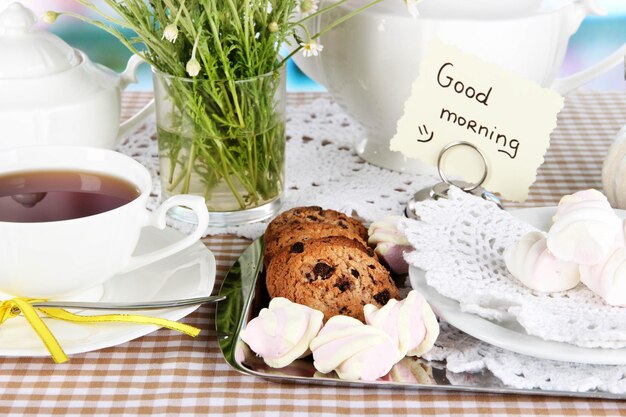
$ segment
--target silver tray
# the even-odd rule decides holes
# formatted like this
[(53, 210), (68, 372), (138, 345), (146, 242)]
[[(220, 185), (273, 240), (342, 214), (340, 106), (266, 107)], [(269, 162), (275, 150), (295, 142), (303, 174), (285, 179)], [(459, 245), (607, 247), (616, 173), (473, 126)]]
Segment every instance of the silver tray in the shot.
[(361, 387), (396, 388), (422, 390), (439, 390), (555, 396), (616, 399), (626, 399), (623, 395), (600, 391), (582, 392), (519, 389), (508, 387), (488, 371), (476, 373), (455, 374), (455, 380), (463, 380), (463, 385), (453, 385), (447, 377), (448, 372), (445, 363), (420, 361), (419, 364), (428, 376), (428, 381), (413, 384), (388, 381), (379, 381), (371, 382), (342, 380), (317, 373), (310, 358), (301, 359), (282, 369), (270, 368), (247, 347), (240, 337), (240, 332), (252, 318), (256, 317), (261, 309), (269, 304), (269, 296), (266, 291), (263, 270), (263, 241), (259, 238), (249, 246), (230, 269), (222, 284), (219, 294), (228, 297), (218, 303), (216, 309), (216, 329), (219, 336), (219, 345), (226, 362), (236, 370), (245, 374), (282, 382)]

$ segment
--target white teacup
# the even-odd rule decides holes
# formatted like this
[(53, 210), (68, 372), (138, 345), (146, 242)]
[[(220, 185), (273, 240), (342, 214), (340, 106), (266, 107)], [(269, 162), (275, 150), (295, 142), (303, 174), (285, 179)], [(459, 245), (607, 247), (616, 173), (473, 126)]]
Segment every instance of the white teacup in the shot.
[[(203, 197), (183, 195), (175, 196), (167, 200), (155, 211), (151, 213), (145, 207), (152, 185), (151, 177), (146, 168), (131, 158), (113, 151), (94, 148), (63, 146), (21, 147), (0, 152), (0, 176), (26, 171), (75, 171), (95, 173), (119, 178), (135, 186), (140, 196), (117, 208), (94, 215), (67, 220), (27, 223), (0, 221), (0, 291), (6, 296), (65, 299), (73, 297), (93, 299), (99, 297), (99, 289), (106, 280), (117, 274), (128, 272), (167, 257), (192, 245), (200, 238), (208, 225), (209, 216)], [(164, 229), (166, 225), (166, 214), (169, 209), (178, 206), (185, 206), (193, 210), (197, 217), (197, 226), (193, 233), (172, 244), (149, 253), (133, 256), (142, 228), (148, 226)]]

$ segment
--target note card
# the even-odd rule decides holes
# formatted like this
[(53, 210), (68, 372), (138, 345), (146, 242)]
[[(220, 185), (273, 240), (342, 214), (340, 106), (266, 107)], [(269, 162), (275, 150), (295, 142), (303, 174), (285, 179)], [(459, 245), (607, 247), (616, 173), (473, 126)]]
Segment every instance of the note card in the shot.
[[(476, 146), (485, 156), (488, 162), (488, 175), (483, 185), (488, 190), (500, 193), (503, 198), (520, 202), (527, 198), (530, 186), (534, 183), (537, 171), (549, 146), (550, 136), (557, 124), (557, 115), (564, 105), (564, 99), (553, 90), (543, 88), (538, 84), (444, 43), (433, 40), (420, 66), (420, 75), (413, 84), (411, 96), (405, 104), (404, 113), (397, 125), (397, 132), (390, 144), (391, 151), (400, 151), (407, 157), (419, 159), (436, 166), (439, 153), (447, 144), (457, 141), (467, 141)], [(455, 147), (454, 159), (446, 160), (444, 169), (447, 175), (456, 175), (470, 182), (480, 178), (483, 172), (483, 167), (474, 150), (468, 147)]]

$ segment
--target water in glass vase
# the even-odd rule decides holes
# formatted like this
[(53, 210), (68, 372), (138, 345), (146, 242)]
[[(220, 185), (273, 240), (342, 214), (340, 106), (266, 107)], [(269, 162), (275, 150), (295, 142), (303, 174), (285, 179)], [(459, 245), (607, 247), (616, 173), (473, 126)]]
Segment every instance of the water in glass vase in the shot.
[[(276, 212), (281, 203), (281, 197), (284, 187), (284, 167), (285, 137), (284, 124), (280, 123), (262, 133), (234, 138), (187, 137), (158, 127), (159, 154), (161, 186), (163, 198), (178, 194), (191, 194), (203, 196), (211, 215), (210, 224), (216, 226), (229, 226), (248, 223), (261, 220), (270, 216)], [(193, 221), (193, 214), (183, 209), (172, 209), (171, 216), (187, 222)]]

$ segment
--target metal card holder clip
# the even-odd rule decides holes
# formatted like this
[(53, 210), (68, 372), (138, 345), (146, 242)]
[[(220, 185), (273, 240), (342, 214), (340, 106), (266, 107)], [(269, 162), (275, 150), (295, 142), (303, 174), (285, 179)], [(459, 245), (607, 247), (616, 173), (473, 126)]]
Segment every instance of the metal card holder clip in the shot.
[[(488, 163), (486, 158), (480, 149), (470, 142), (462, 141), (455, 141), (445, 146), (441, 151), (438, 157), (437, 166), (438, 172), (442, 182), (438, 183), (433, 186), (418, 191), (407, 204), (405, 211), (405, 215), (410, 218), (418, 219), (415, 209), (417, 203), (432, 199), (436, 200), (442, 198), (446, 198), (451, 185), (459, 188), (463, 191), (482, 198), (495, 204), (501, 209), (503, 208), (500, 198), (489, 191), (485, 190), (482, 186), (488, 175)], [(460, 146), (466, 146), (471, 148), (477, 152), (481, 158), (484, 167), (482, 177), (477, 183), (473, 184), (462, 181), (458, 181), (454, 182), (448, 178), (443, 169), (443, 162), (445, 154), (450, 150)]]

